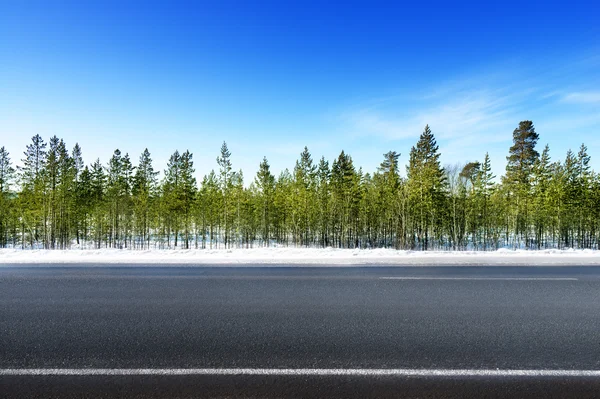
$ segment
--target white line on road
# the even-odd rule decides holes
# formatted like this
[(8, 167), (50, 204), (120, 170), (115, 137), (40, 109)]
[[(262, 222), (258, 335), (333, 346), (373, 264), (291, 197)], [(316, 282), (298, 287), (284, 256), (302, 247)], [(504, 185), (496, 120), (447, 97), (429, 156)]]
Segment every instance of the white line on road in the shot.
[(150, 376), (195, 375), (216, 376), (220, 375), (231, 376), (329, 376), (384, 376), (451, 377), (600, 377), (600, 370), (561, 370), (543, 369), (539, 370), (483, 369), (297, 369), (237, 368), (209, 369), (205, 368), (191, 369), (180, 368), (166, 369), (85, 369), (45, 369), (0, 369), (0, 376), (134, 376), (139, 375)]
[(464, 280), (469, 281), (469, 280), (478, 281), (578, 281), (578, 278), (568, 278), (534, 277), (529, 278), (525, 277), (496, 277), (498, 278), (490, 277), (381, 277), (378, 279), (391, 280), (460, 280), (460, 281)]

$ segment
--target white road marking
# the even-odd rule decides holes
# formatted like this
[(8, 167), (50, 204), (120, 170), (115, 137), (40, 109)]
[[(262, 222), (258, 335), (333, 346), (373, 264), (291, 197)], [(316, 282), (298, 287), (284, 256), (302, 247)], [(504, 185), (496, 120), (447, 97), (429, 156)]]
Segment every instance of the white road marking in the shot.
[(578, 281), (578, 278), (563, 278), (541, 277), (496, 277), (498, 278), (490, 277), (379, 277), (379, 279), (390, 280), (459, 280), (463, 280), (470, 281), (468, 280), (479, 281)]
[(261, 376), (386, 376), (449, 377), (600, 377), (600, 370), (556, 370), (550, 369), (530, 370), (508, 369), (315, 369), (239, 368), (192, 368), (188, 369), (182, 368), (162, 369), (100, 369), (96, 368), (68, 369), (0, 369), (0, 376), (127, 376), (144, 375), (148, 376), (199, 375), (211, 376), (215, 375), (248, 376), (256, 375)]

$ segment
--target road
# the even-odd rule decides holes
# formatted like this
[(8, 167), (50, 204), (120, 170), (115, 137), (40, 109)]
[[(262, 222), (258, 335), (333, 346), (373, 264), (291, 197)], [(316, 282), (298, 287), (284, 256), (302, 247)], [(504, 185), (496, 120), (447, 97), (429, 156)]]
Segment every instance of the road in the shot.
[(126, 266), (47, 267), (23, 266), (0, 267), (0, 397), (134, 397), (138, 398), (201, 397), (597, 397), (600, 387), (600, 270), (596, 267), (297, 267), (132, 267)]

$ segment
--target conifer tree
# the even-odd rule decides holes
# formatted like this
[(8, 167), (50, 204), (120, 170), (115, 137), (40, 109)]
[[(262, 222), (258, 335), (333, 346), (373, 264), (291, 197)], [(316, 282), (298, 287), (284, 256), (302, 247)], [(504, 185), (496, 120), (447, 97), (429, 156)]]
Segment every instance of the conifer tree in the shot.
[(83, 220), (85, 216), (84, 211), (85, 206), (81, 202), (81, 195), (80, 190), (82, 189), (81, 182), (82, 174), (85, 168), (85, 165), (83, 160), (81, 148), (77, 142), (71, 151), (71, 156), (73, 164), (74, 180), (72, 189), (73, 191), (72, 195), (73, 207), (73, 228), (77, 245), (81, 244), (82, 225), (84, 222)]
[(294, 242), (308, 247), (310, 240), (310, 230), (313, 226), (314, 214), (314, 207), (311, 206), (314, 202), (314, 191), (316, 183), (315, 179), (316, 175), (316, 167), (313, 163), (312, 157), (306, 146), (300, 155), (300, 159), (296, 163), (294, 170), (294, 188), (293, 205), (294, 231)]
[(521, 235), (524, 239), (525, 245), (529, 247), (529, 209), (531, 180), (533, 167), (540, 154), (534, 149), (540, 136), (535, 131), (534, 124), (530, 121), (521, 121), (519, 125), (513, 132), (513, 144), (510, 148), (507, 159), (506, 174), (503, 181), (509, 188), (509, 195), (513, 198), (510, 202), (515, 204), (514, 213), (514, 233), (515, 237)]
[(376, 204), (378, 208), (379, 220), (381, 224), (381, 233), (383, 245), (387, 247), (391, 245), (398, 247), (400, 243), (396, 240), (394, 243), (394, 235), (398, 233), (398, 225), (399, 219), (397, 202), (398, 198), (397, 194), (400, 183), (398, 160), (401, 155), (395, 151), (390, 151), (384, 154), (384, 159), (378, 168), (378, 174), (373, 178), (378, 187), (378, 192)]
[(181, 166), (180, 170), (181, 174), (179, 187), (177, 187), (178, 195), (181, 202), (181, 211), (183, 218), (183, 223), (185, 242), (184, 249), (189, 249), (190, 237), (192, 229), (191, 223), (192, 221), (192, 212), (196, 199), (197, 186), (194, 174), (195, 170), (193, 166), (192, 154), (188, 149), (181, 155)]
[(151, 155), (147, 147), (140, 156), (138, 165), (133, 178), (132, 194), (136, 229), (139, 241), (138, 244), (141, 248), (150, 248), (151, 226), (151, 214), (152, 210), (155, 206), (154, 200), (156, 195), (157, 177), (159, 172), (155, 172), (152, 162)]
[(338, 157), (333, 163), (331, 173), (332, 192), (333, 194), (334, 222), (333, 226), (334, 234), (334, 244), (341, 248), (349, 248), (352, 240), (351, 233), (353, 218), (355, 214), (356, 210), (353, 206), (357, 205), (353, 200), (352, 196), (355, 192), (356, 186), (356, 173), (351, 156), (342, 151)]
[(275, 178), (270, 171), (270, 166), (265, 156), (259, 166), (259, 169), (255, 178), (255, 182), (257, 189), (258, 196), (260, 197), (260, 218), (262, 245), (269, 246), (270, 242), (270, 232), (272, 213), (272, 205), (275, 186)]
[(490, 157), (488, 153), (486, 153), (483, 162), (480, 167), (476, 182), (476, 190), (477, 194), (481, 199), (482, 205), (481, 209), (483, 229), (483, 249), (487, 250), (491, 236), (493, 235), (490, 230), (490, 200), (494, 190), (494, 180), (496, 176), (492, 173)]
[(576, 244), (576, 227), (578, 224), (578, 218), (579, 214), (578, 210), (580, 190), (579, 179), (579, 163), (575, 154), (569, 148), (565, 159), (563, 168), (565, 189), (562, 201), (563, 202), (562, 231), (562, 235), (565, 247), (574, 248)]
[(533, 198), (532, 202), (534, 206), (533, 209), (533, 222), (535, 242), (538, 249), (546, 246), (547, 234), (546, 236), (547, 229), (550, 224), (550, 218), (551, 210), (549, 206), (548, 194), (551, 177), (551, 165), (548, 145), (546, 145), (540, 157), (535, 162), (533, 166), (532, 194)]
[(180, 213), (183, 207), (182, 200), (180, 195), (181, 177), (181, 167), (182, 162), (180, 153), (176, 150), (170, 157), (167, 165), (167, 169), (164, 172), (164, 178), (162, 186), (163, 222), (166, 229), (164, 235), (166, 235), (167, 245), (170, 248), (171, 237), (174, 241), (174, 247), (177, 248), (180, 228)]
[(323, 156), (319, 162), (317, 170), (317, 192), (318, 210), (319, 208), (318, 217), (319, 221), (318, 225), (320, 230), (320, 245), (327, 248), (330, 244), (330, 211), (331, 195), (330, 184), (331, 172), (329, 167), (329, 163)]
[(13, 212), (12, 203), (11, 185), (13, 184), (15, 171), (10, 158), (9, 153), (4, 146), (0, 148), (0, 248), (5, 248), (9, 242), (9, 232), (11, 225)]
[(209, 174), (205, 176), (201, 184), (200, 197), (200, 209), (202, 224), (203, 248), (206, 248), (206, 238), (208, 234), (209, 248), (213, 249), (213, 244), (216, 238), (217, 230), (219, 226), (220, 210), (220, 206), (222, 198), (218, 178), (214, 170), (212, 170)]
[(45, 149), (46, 145), (41, 136), (37, 135), (32, 138), (31, 144), (27, 145), (22, 164), (19, 168), (21, 191), (19, 198), (19, 203), (21, 222), (22, 244), (25, 245), (26, 235), (27, 234), (30, 247), (39, 246), (42, 238), (42, 246), (45, 242), (42, 233), (45, 233), (44, 224), (46, 213), (44, 171), (47, 154)]
[(107, 236), (107, 227), (112, 221), (110, 217), (110, 207), (107, 203), (107, 176), (99, 159), (92, 164), (90, 174), (91, 180), (89, 197), (90, 202), (92, 225), (91, 227), (96, 248), (101, 248), (102, 242)]
[(441, 216), (440, 211), (443, 207), (445, 183), (444, 171), (440, 163), (437, 143), (431, 130), (427, 124), (416, 145), (411, 149), (408, 169), (407, 170), (410, 198), (413, 205), (413, 217), (415, 221), (417, 239), (419, 246), (423, 251), (429, 249), (430, 243), (430, 236), (440, 232), (433, 229)]
[(229, 210), (230, 204), (231, 182), (232, 172), (231, 153), (228, 149), (226, 142), (224, 141), (221, 147), (221, 151), (220, 155), (217, 159), (217, 163), (220, 169), (219, 180), (222, 198), (222, 207), (223, 215), (222, 219), (224, 228), (221, 234), (224, 239), (224, 246), (228, 249), (230, 226), (229, 222), (230, 214)]
[(249, 187), (244, 185), (242, 170), (233, 172), (228, 148), (225, 142), (217, 159), (219, 170), (208, 173), (197, 189), (192, 152), (175, 152), (170, 158), (163, 179), (159, 182), (147, 148), (140, 156), (138, 166), (134, 168), (128, 155), (115, 150), (106, 167), (98, 160), (86, 166), (78, 143), (70, 153), (63, 140), (54, 135), (46, 145), (40, 136), (33, 136), (16, 175), (6, 148), (0, 148), (0, 247), (20, 245), (24, 248), (68, 248), (75, 242), (84, 247), (140, 248), (189, 247), (211, 247), (222, 242), (226, 248), (269, 244), (356, 248), (390, 247), (412, 249), (467, 249), (486, 250), (503, 246), (535, 248), (597, 248), (600, 244), (600, 175), (592, 170), (588, 149), (583, 143), (577, 152), (568, 151), (564, 162), (551, 162), (548, 145), (539, 156), (535, 148), (538, 138), (530, 121), (524, 121), (515, 129), (505, 174), (497, 185), (487, 153), (482, 161), (441, 167), (438, 146), (428, 125), (410, 152), (406, 179), (399, 174), (399, 152), (388, 151), (372, 175), (355, 165), (350, 155), (343, 151), (331, 164), (322, 156), (317, 164), (305, 146), (291, 174), (287, 168), (275, 179), (265, 156), (260, 164), (258, 172)]
[(590, 157), (587, 153), (587, 147), (582, 143), (577, 155), (577, 178), (578, 182), (577, 186), (577, 201), (576, 205), (578, 210), (577, 242), (579, 248), (589, 247), (591, 237), (586, 236), (586, 231), (590, 231), (589, 215), (591, 214), (592, 210), (590, 206), (592, 179), (592, 173), (589, 165)]

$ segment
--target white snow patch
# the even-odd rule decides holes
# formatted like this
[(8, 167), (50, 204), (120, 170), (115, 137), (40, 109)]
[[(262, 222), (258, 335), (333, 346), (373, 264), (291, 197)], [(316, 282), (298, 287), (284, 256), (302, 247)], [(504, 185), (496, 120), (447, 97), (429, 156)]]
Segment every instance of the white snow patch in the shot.
[(167, 264), (204, 265), (230, 265), (234, 264), (263, 266), (268, 265), (280, 266), (295, 265), (321, 265), (325, 266), (374, 265), (420, 266), (431, 265), (600, 265), (600, 251), (586, 250), (543, 250), (535, 251), (502, 249), (489, 252), (465, 251), (450, 252), (446, 251), (410, 251), (387, 249), (351, 249), (279, 247), (275, 248), (192, 250), (129, 250), (107, 249), (96, 250), (84, 249), (60, 250), (34, 250), (0, 249), (0, 266), (23, 264), (79, 264), (84, 263), (89, 265), (120, 264), (153, 265)]

